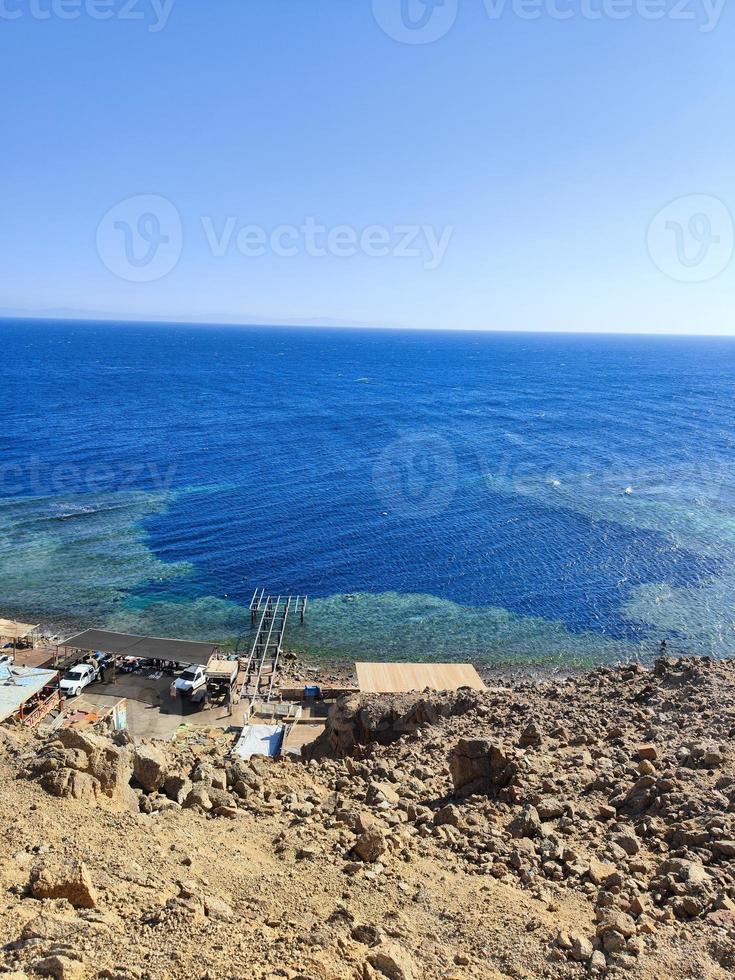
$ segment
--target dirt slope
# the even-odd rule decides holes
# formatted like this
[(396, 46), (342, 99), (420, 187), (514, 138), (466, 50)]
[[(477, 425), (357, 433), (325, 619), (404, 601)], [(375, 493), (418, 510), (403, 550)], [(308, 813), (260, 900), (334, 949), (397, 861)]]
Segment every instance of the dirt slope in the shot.
[(648, 671), (636, 667), (597, 671), (567, 682), (521, 685), (496, 692), (346, 701), (337, 708), (312, 762), (232, 762), (220, 744), (202, 735), (177, 746), (132, 744), (124, 737), (65, 735), (61, 741), (10, 734), (0, 739), (0, 810), (4, 847), (0, 870), (0, 968), (12, 974), (66, 978), (336, 978), (384, 979), (624, 976), (729, 977), (735, 967), (735, 778), (731, 746), (735, 722), (735, 674), (730, 665), (687, 660)]

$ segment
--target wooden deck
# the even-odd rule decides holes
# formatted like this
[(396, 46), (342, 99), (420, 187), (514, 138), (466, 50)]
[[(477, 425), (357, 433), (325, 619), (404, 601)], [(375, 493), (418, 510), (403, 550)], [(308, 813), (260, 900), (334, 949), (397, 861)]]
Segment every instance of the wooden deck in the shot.
[(428, 688), (432, 690), (456, 690), (462, 686), (484, 691), (486, 687), (473, 665), (467, 664), (419, 663), (356, 663), (356, 668), (359, 686), (362, 693), (394, 693), (419, 692)]
[(20, 649), (15, 651), (15, 665), (39, 668), (53, 665), (56, 653), (56, 649), (52, 647), (38, 647), (31, 649)]

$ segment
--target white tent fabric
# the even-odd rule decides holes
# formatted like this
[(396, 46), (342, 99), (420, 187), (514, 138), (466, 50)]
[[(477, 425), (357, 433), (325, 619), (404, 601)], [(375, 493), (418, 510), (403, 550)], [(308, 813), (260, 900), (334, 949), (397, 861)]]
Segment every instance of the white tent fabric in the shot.
[(283, 736), (283, 729), (281, 725), (260, 725), (244, 726), (241, 735), (233, 749), (233, 754), (243, 759), (248, 759), (254, 755), (275, 756), (279, 752)]

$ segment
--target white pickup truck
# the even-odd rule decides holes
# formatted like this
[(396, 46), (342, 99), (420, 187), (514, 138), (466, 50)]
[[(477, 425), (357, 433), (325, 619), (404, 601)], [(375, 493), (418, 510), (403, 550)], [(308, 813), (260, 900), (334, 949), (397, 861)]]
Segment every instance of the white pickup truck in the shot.
[(190, 696), (206, 686), (207, 678), (205, 665), (189, 666), (177, 677), (174, 683), (174, 687), (177, 693), (183, 696)]
[(99, 675), (98, 669), (86, 663), (80, 663), (70, 668), (63, 676), (60, 682), (60, 689), (63, 695), (69, 697), (75, 697), (80, 695), (83, 689), (98, 679)]
[(226, 700), (231, 699), (239, 672), (239, 664), (237, 660), (219, 660), (212, 658), (206, 666), (200, 665), (187, 667), (174, 682), (174, 689), (178, 695), (189, 698), (195, 702), (204, 702), (206, 697), (216, 700)]

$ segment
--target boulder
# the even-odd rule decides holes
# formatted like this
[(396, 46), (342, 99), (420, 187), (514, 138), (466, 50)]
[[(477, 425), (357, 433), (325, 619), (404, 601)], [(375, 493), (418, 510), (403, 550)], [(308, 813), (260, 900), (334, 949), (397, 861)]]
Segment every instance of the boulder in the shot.
[(618, 846), (629, 856), (633, 856), (640, 851), (640, 846), (638, 841), (634, 834), (630, 833), (622, 833), (616, 835), (612, 838), (613, 842)]
[(515, 774), (515, 769), (503, 749), (488, 740), (460, 738), (456, 744), (450, 756), (449, 766), (455, 793), (464, 796), (476, 793), (492, 793), (508, 785)]
[(79, 861), (64, 865), (58, 865), (47, 863), (42, 864), (33, 869), (30, 880), (30, 890), (33, 897), (40, 899), (66, 899), (74, 908), (94, 908), (97, 904), (97, 897), (86, 865)]
[(170, 774), (166, 779), (163, 786), (165, 795), (171, 800), (182, 805), (192, 788), (192, 782), (182, 773)]
[(151, 745), (140, 745), (135, 748), (133, 758), (133, 774), (136, 781), (145, 791), (150, 792), (157, 790), (164, 784), (167, 774), (167, 762), (163, 753), (157, 748)]
[(615, 932), (626, 938), (632, 937), (636, 932), (636, 927), (635, 922), (631, 916), (619, 910), (609, 909), (605, 913), (597, 927), (596, 933), (598, 937), (603, 937), (610, 932)]
[(564, 815), (565, 809), (565, 803), (554, 797), (544, 797), (537, 802), (536, 807), (540, 818), (544, 822), (557, 819)]
[(449, 804), (441, 808), (435, 813), (433, 821), (436, 826), (448, 825), (457, 828), (461, 826), (462, 822), (461, 814), (455, 805)]
[(594, 951), (592, 942), (584, 936), (577, 934), (573, 934), (570, 938), (572, 944), (569, 953), (570, 958), (577, 962), (586, 962), (590, 960)]
[(377, 861), (380, 856), (385, 852), (387, 846), (384, 833), (378, 826), (373, 826), (360, 834), (354, 846), (354, 850), (357, 855), (362, 861), (371, 863)]
[(368, 955), (367, 960), (372, 967), (389, 980), (415, 980), (415, 968), (412, 958), (406, 950), (395, 942), (382, 942)]
[(538, 835), (541, 829), (541, 820), (538, 812), (535, 807), (530, 805), (523, 808), (514, 818), (509, 825), (508, 830), (514, 838), (532, 838)]
[(68, 797), (93, 803), (112, 804), (115, 808), (137, 810), (137, 801), (129, 785), (132, 774), (132, 761), (129, 748), (116, 745), (109, 739), (89, 732), (81, 732), (74, 729), (65, 729), (60, 732), (58, 740), (50, 745), (47, 753), (43, 753), (31, 769), (31, 775), (39, 775), (41, 787), (51, 795), (62, 798)]
[(199, 806), (206, 810), (212, 810), (212, 802), (209, 795), (207, 785), (202, 782), (196, 782), (193, 786), (186, 797), (182, 805), (187, 808), (195, 806)]
[(35, 971), (43, 976), (50, 976), (58, 980), (81, 980), (85, 975), (85, 968), (81, 962), (64, 955), (51, 955), (35, 962), (33, 966)]

